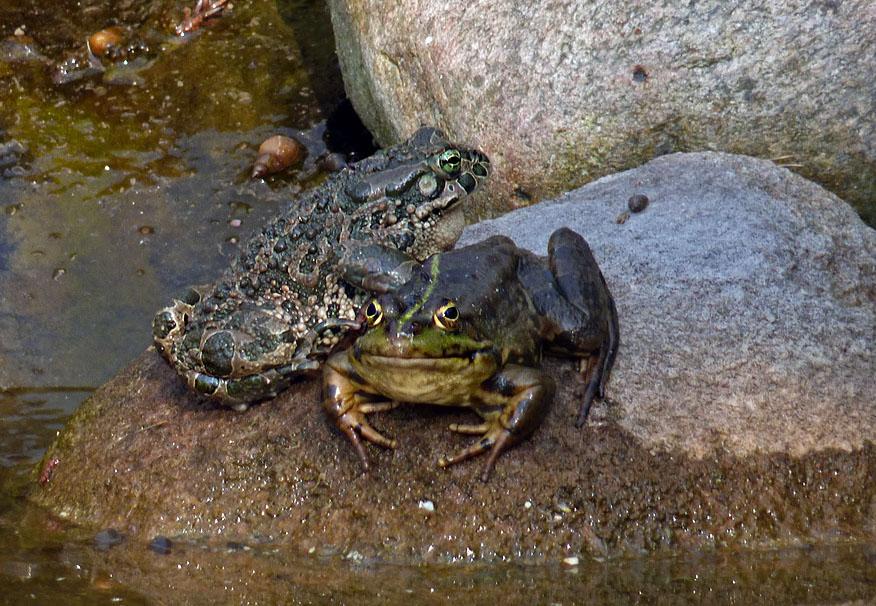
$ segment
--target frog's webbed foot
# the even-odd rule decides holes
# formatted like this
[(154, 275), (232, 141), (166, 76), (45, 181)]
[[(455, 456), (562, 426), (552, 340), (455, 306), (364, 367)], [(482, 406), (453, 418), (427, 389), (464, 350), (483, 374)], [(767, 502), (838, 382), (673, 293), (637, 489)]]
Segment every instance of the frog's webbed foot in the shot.
[(486, 483), (494, 467), (499, 454), (517, 442), (520, 438), (515, 436), (512, 432), (498, 425), (492, 426), (485, 423), (476, 425), (461, 425), (455, 424), (450, 426), (450, 430), (459, 433), (470, 435), (482, 435), (481, 439), (453, 456), (439, 458), (438, 465), (443, 468), (454, 465), (489, 451), (488, 458), (481, 475), (481, 480)]
[(508, 365), (488, 381), (482, 384), (478, 395), (483, 404), (474, 406), (475, 410), (484, 418), (485, 422), (478, 424), (451, 424), (449, 429), (457, 433), (482, 436), (476, 442), (453, 456), (440, 458), (437, 464), (441, 467), (448, 467), (484, 453), (489, 453), (481, 476), (482, 481), (487, 482), (500, 454), (532, 433), (541, 423), (553, 398), (555, 387), (552, 379), (537, 369), (515, 365)]
[(366, 386), (357, 380), (358, 376), (349, 364), (347, 351), (333, 355), (327, 362), (323, 371), (323, 408), (336, 425), (347, 437), (353, 446), (360, 460), (363, 471), (367, 472), (370, 467), (362, 439), (388, 449), (396, 448), (397, 442), (382, 435), (367, 422), (366, 415), (371, 413), (388, 411), (398, 406), (398, 402), (381, 400), (379, 395), (366, 391)]

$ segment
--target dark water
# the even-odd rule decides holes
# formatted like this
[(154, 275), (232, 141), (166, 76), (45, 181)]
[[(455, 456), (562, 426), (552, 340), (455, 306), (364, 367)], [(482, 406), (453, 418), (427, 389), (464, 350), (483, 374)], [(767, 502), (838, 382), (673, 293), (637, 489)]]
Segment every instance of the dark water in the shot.
[[(238, 1), (229, 12), (183, 41), (172, 33), (186, 3), (174, 0), (143, 2), (0, 0), (0, 391), (0, 603), (215, 603), (219, 602), (360, 603), (444, 603), (451, 601), (522, 603), (807, 603), (875, 599), (876, 554), (861, 547), (760, 554), (715, 554), (696, 557), (526, 566), (511, 564), (402, 567), (345, 559), (342, 554), (291, 554), (272, 546), (176, 544), (166, 556), (126, 541), (110, 548), (95, 544), (93, 532), (69, 528), (23, 502), (22, 495), (33, 466), (72, 411), (95, 388), (149, 345), (151, 314), (189, 284), (209, 281), (227, 264), (239, 245), (299, 189), (323, 179), (317, 159), (332, 150), (353, 159), (370, 152), (370, 140), (345, 103), (323, 2)], [(260, 141), (273, 133), (296, 134), (310, 152), (304, 164), (265, 182), (246, 179)], [(124, 26), (133, 45), (127, 60), (89, 71), (84, 42), (91, 33), (111, 25)]]

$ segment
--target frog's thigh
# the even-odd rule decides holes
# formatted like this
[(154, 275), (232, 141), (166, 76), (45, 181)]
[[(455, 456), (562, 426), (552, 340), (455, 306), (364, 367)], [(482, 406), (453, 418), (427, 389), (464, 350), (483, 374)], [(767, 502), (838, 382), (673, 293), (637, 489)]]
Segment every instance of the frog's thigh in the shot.
[[(597, 332), (599, 328), (599, 319), (603, 310), (607, 310), (609, 296), (602, 274), (587, 242), (578, 234), (567, 228), (557, 229), (551, 236), (548, 245), (548, 258), (551, 272), (563, 298), (580, 312), (580, 325), (575, 327), (577, 332), (590, 333)], [(581, 334), (579, 338), (585, 339), (591, 335)]]

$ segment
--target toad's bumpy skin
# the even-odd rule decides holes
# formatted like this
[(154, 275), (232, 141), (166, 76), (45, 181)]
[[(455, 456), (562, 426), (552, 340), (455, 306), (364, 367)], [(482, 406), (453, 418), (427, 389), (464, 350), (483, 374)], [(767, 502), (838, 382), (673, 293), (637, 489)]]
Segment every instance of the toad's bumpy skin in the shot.
[(348, 329), (360, 326), (354, 317), (367, 292), (386, 292), (405, 282), (416, 262), (455, 244), (464, 224), (460, 202), (488, 176), (489, 162), (482, 153), (449, 144), (438, 130), (424, 127), (404, 144), (380, 152), (330, 177), (322, 186), (301, 195), (288, 209), (251, 240), (214, 286), (193, 288), (188, 295), (159, 311), (152, 322), (155, 346), (195, 391), (243, 411), (253, 401), (273, 397), (304, 371), (316, 369)]
[(566, 227), (551, 234), (547, 259), (517, 248), (510, 239), (498, 235), (477, 244), (431, 257), (400, 287), (373, 300), (363, 311), (368, 327), (351, 348), (330, 357), (323, 368), (323, 408), (352, 443), (365, 470), (369, 466), (362, 439), (390, 449), (397, 443), (383, 436), (367, 423), (366, 414), (390, 409), (398, 402), (470, 407), (484, 422), (472, 425), (451, 425), (451, 431), (480, 436), (473, 444), (453, 456), (441, 458), (438, 463), (444, 468), (483, 453), (489, 453), (481, 478), (486, 481), (500, 453), (535, 431), (546, 414), (554, 394), (554, 381), (537, 367), (543, 350), (580, 359), (587, 387), (575, 424), (583, 425), (594, 397), (603, 397), (619, 344), (618, 320), (614, 302), (586, 240)]

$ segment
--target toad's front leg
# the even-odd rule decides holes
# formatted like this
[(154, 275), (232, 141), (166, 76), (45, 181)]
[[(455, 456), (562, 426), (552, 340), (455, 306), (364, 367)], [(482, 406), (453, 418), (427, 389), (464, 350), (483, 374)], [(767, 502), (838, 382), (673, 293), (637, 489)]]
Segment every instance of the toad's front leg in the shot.
[(487, 482), (498, 457), (502, 452), (530, 435), (542, 422), (553, 399), (555, 388), (554, 381), (538, 369), (515, 365), (509, 365), (480, 386), (477, 395), (479, 403), (473, 407), (486, 422), (475, 425), (452, 424), (449, 429), (458, 433), (480, 435), (480, 440), (453, 456), (440, 458), (438, 464), (442, 467), (450, 466), (489, 451), (488, 458), (481, 476), (482, 481)]
[(396, 448), (396, 441), (385, 437), (370, 426), (365, 416), (370, 413), (390, 410), (396, 407), (399, 403), (387, 401), (368, 387), (363, 380), (350, 365), (347, 350), (331, 356), (326, 362), (323, 371), (323, 408), (335, 424), (347, 437), (353, 445), (361, 462), (363, 471), (368, 472), (369, 464), (361, 438), (383, 447), (392, 449)]

